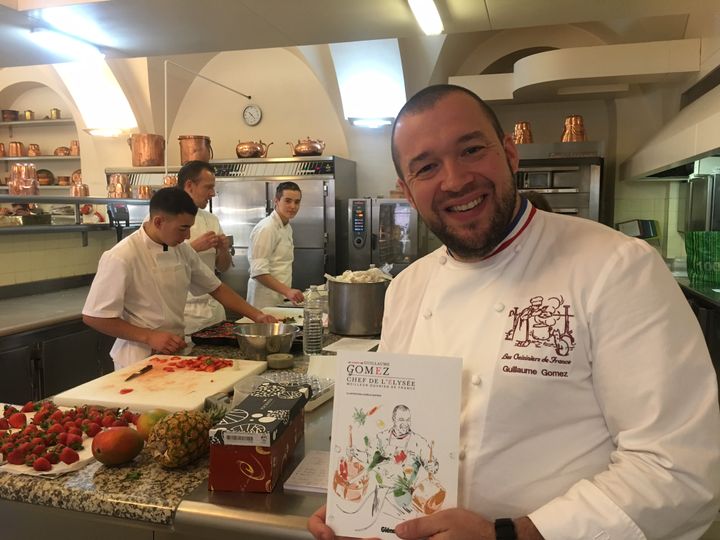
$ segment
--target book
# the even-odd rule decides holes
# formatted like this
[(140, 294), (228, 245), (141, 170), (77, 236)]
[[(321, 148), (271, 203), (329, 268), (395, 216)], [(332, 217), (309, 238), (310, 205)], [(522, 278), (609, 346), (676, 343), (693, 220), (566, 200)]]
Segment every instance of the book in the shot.
[(304, 458), (287, 479), (283, 485), (285, 490), (300, 491), (319, 493), (327, 493), (327, 484), (329, 457), (330, 453), (328, 451), (312, 450), (307, 452)]
[(459, 430), (462, 358), (361, 352), (339, 352), (337, 356), (336, 383), (329, 462), (326, 522), (339, 536), (397, 539), (393, 529), (400, 522), (457, 506)]

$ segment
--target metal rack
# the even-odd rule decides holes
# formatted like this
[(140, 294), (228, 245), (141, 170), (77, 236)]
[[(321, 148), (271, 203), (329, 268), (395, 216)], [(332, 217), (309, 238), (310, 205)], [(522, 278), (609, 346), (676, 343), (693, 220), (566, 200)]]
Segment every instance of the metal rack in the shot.
[(149, 205), (149, 199), (130, 199), (87, 197), (31, 196), (0, 195), (0, 203), (23, 204), (64, 204), (74, 206), (75, 223), (62, 225), (36, 225), (12, 227), (0, 227), (0, 235), (21, 233), (26, 234), (76, 232), (80, 232), (82, 236), (82, 246), (88, 246), (88, 232), (115, 229), (118, 237), (118, 242), (122, 237), (123, 230), (131, 228), (130, 223), (114, 217), (108, 211), (109, 223), (93, 224), (83, 224), (80, 211), (80, 207), (85, 204), (100, 205)]

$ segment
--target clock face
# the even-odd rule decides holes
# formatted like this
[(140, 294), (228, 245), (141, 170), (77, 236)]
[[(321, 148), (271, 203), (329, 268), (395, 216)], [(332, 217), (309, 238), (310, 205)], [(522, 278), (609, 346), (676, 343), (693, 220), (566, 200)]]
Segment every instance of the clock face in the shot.
[(243, 118), (246, 124), (250, 126), (254, 126), (258, 124), (261, 120), (262, 116), (262, 112), (259, 106), (255, 105), (247, 105), (243, 111)]

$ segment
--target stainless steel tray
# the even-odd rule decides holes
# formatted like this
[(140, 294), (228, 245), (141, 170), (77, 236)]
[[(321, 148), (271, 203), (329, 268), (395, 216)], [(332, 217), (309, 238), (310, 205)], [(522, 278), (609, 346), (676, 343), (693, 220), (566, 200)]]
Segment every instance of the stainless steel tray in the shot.
[(45, 225), (50, 225), (52, 216), (49, 214), (41, 214), (37, 215), (13, 216), (0, 216), (0, 227), (13, 227), (22, 226)]

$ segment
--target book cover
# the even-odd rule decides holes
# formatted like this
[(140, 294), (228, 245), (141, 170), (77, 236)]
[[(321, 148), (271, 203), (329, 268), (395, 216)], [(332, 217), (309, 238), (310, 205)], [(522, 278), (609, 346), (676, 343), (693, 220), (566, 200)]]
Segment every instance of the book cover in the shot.
[(396, 538), (394, 527), (400, 522), (457, 506), (459, 427), (462, 362), (461, 358), (360, 352), (339, 352), (337, 356), (337, 371), (330, 454), (326, 521), (338, 536)]

